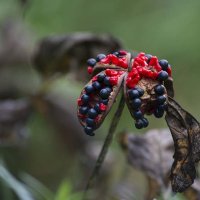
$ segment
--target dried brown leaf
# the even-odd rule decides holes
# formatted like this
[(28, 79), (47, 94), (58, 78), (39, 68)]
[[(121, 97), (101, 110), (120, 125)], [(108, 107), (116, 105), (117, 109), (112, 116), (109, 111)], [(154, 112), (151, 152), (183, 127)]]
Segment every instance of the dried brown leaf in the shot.
[(195, 162), (198, 161), (200, 156), (199, 151), (199, 147), (200, 143), (199, 141), (200, 135), (199, 137), (200, 129), (199, 124), (195, 118), (181, 107), (176, 101), (171, 98), (169, 98), (168, 104), (168, 108), (166, 118), (167, 123), (170, 129), (174, 142), (175, 151), (174, 156), (174, 162), (172, 166), (171, 172), (171, 176), (172, 188), (174, 192), (182, 192), (188, 188), (194, 181), (195, 177), (196, 177)]
[(90, 33), (76, 33), (69, 35), (63, 37), (59, 36), (49, 37), (44, 39), (39, 43), (38, 47), (35, 52), (33, 60), (35, 67), (38, 71), (40, 73), (45, 77), (51, 76), (56, 73), (60, 73), (75, 72), (76, 78), (79, 80), (87, 80), (88, 76), (86, 68), (87, 64), (86, 65), (86, 60), (91, 57), (95, 57), (99, 53), (103, 53), (107, 54), (120, 49), (121, 45), (119, 41), (115, 38), (109, 35), (97, 35)]
[(122, 148), (126, 149), (128, 161), (133, 167), (139, 169), (143, 171), (149, 176), (157, 180), (158, 183), (162, 185), (165, 181), (167, 173), (168, 174), (170, 167), (172, 163), (172, 154), (173, 144), (172, 139), (168, 130), (158, 130), (154, 129), (156, 130), (151, 130), (146, 133), (147, 134), (141, 135), (137, 135), (129, 134), (123, 135), (121, 142)]

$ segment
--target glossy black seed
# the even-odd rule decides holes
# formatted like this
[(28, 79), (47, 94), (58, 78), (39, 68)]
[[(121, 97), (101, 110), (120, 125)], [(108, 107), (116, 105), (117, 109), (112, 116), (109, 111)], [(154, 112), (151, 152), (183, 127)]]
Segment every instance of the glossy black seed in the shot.
[(91, 58), (87, 60), (87, 64), (90, 66), (94, 66), (96, 64), (96, 60), (93, 58)]
[(139, 129), (143, 128), (143, 121), (140, 119), (136, 121), (135, 126), (138, 130)]
[(85, 87), (85, 92), (88, 94), (92, 93), (94, 90), (94, 89), (92, 85), (89, 85)]
[(89, 108), (88, 114), (89, 118), (93, 118), (92, 119), (96, 117), (97, 117), (98, 113), (95, 109), (91, 108), (90, 110)]
[(135, 108), (135, 109), (140, 107), (142, 103), (141, 99), (137, 98), (133, 99), (132, 103), (132, 107)]
[(83, 94), (81, 98), (82, 102), (85, 104), (87, 104), (88, 103), (90, 98), (87, 94)]
[(163, 81), (165, 81), (168, 77), (168, 73), (165, 71), (161, 71), (158, 75), (158, 80)]
[(139, 93), (140, 97), (143, 96), (144, 92), (144, 90), (143, 89), (139, 87), (135, 87), (135, 88)]
[(161, 65), (162, 70), (166, 70), (165, 71), (167, 70), (169, 65), (168, 66), (168, 61), (164, 59), (163, 59), (159, 61), (160, 67)]
[(167, 108), (167, 103), (163, 103), (165, 104), (159, 106), (163, 107), (163, 108), (166, 112)]
[(162, 104), (166, 101), (166, 97), (162, 95), (160, 96), (158, 96), (156, 100), (157, 100), (157, 102), (160, 106)]
[(135, 111), (133, 113), (134, 118), (137, 119), (141, 119), (143, 116), (142, 112), (139, 110)]
[(107, 90), (108, 90), (109, 93), (112, 92), (112, 88), (108, 87), (103, 88)]
[(104, 103), (102, 104), (107, 105), (109, 100), (108, 99), (104, 99), (99, 102)]
[(101, 85), (98, 81), (94, 81), (96, 82), (93, 82), (92, 86), (97, 90), (101, 89)]
[(107, 89), (101, 89), (100, 93), (100, 97), (103, 99), (107, 99), (109, 97), (110, 93)]
[(101, 106), (97, 103), (98, 104), (95, 104), (94, 108), (99, 114), (101, 112), (100, 107)]
[(90, 118), (86, 118), (86, 124), (90, 127), (94, 127), (95, 125), (95, 120)]
[(142, 126), (146, 128), (149, 124), (148, 120), (145, 118), (142, 119), (143, 124), (144, 125)]
[(104, 82), (105, 85), (110, 86), (111, 85), (110, 82), (109, 77), (105, 77), (103, 82)]
[(163, 117), (164, 113), (164, 110), (156, 109), (154, 112), (154, 116), (157, 118), (159, 118)]
[(163, 95), (165, 91), (165, 89), (163, 85), (157, 85), (157, 87), (156, 85), (154, 89), (156, 94), (159, 95)]
[(86, 126), (84, 129), (85, 133), (90, 136), (94, 136), (93, 129), (93, 128)]
[(98, 62), (102, 59), (106, 57), (106, 55), (104, 54), (98, 54), (96, 60)]
[(144, 55), (148, 58), (147, 63), (149, 63), (149, 62), (152, 57), (152, 55), (150, 54), (146, 54)]
[(113, 55), (118, 56), (119, 56), (119, 52), (114, 52)]
[(84, 106), (79, 108), (79, 113), (84, 115), (87, 114), (87, 113), (89, 109), (88, 107)]
[(130, 99), (138, 98), (140, 96), (139, 92), (135, 89), (131, 90), (129, 90), (128, 93)]
[(99, 82), (103, 82), (105, 77), (107, 76), (104, 74), (99, 74), (97, 78), (97, 79)]
[(160, 112), (164, 112), (165, 110), (163, 105), (159, 105), (157, 108), (158, 111)]

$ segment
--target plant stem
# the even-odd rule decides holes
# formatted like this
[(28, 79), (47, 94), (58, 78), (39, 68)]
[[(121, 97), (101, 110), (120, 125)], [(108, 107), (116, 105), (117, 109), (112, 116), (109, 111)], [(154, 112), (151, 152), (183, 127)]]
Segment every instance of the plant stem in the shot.
[(97, 176), (98, 175), (102, 165), (104, 161), (109, 148), (112, 142), (115, 131), (117, 127), (117, 125), (120, 119), (121, 115), (122, 114), (125, 103), (124, 95), (122, 94), (119, 105), (114, 115), (110, 125), (109, 130), (107, 135), (100, 153), (96, 162), (95, 166), (89, 179), (86, 186), (83, 197), (83, 200), (87, 199), (86, 197), (88, 190), (92, 188), (94, 185), (95, 180)]

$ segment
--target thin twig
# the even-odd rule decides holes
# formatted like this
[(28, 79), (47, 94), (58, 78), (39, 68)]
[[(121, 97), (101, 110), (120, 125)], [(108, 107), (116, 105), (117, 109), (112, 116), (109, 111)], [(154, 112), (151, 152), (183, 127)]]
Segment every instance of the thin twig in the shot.
[(112, 142), (114, 134), (121, 116), (125, 103), (124, 95), (122, 94), (119, 105), (117, 109), (111, 122), (109, 130), (102, 148), (97, 160), (95, 166), (89, 179), (86, 186), (83, 197), (83, 200), (87, 199), (86, 197), (88, 190), (92, 188), (94, 185), (95, 180), (97, 176), (98, 175), (102, 165), (104, 161), (109, 148)]

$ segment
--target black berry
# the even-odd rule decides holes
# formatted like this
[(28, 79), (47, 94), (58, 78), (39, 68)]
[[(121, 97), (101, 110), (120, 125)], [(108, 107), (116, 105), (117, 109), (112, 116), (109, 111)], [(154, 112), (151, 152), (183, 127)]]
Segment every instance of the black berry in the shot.
[(84, 106), (79, 108), (79, 113), (83, 114), (83, 115), (87, 114), (87, 113), (89, 109), (88, 107)]
[(161, 65), (162, 70), (167, 71), (169, 64), (168, 66), (168, 61), (164, 59), (163, 59), (159, 61), (160, 67)]
[(106, 57), (104, 54), (98, 54), (96, 60), (98, 62), (102, 59)]
[(140, 110), (136, 110), (138, 111), (133, 112), (133, 115), (135, 119), (139, 119), (143, 117), (143, 115), (141, 111)]
[(118, 57), (119, 56), (119, 52), (115, 52), (112, 54)]
[(142, 126), (146, 128), (149, 124), (148, 120), (145, 118), (142, 119), (143, 124), (144, 125)]
[(98, 81), (94, 81), (96, 82), (93, 82), (92, 86), (96, 89), (98, 90), (101, 89), (101, 85)]
[(162, 95), (163, 96), (158, 96), (157, 99), (156, 99), (158, 104), (162, 104), (166, 101), (166, 97)]
[(143, 128), (143, 121), (140, 119), (136, 121), (135, 126), (138, 130), (139, 129)]
[(89, 97), (87, 94), (83, 94), (81, 98), (82, 102), (85, 104), (87, 104), (88, 103), (90, 98)]
[(144, 55), (148, 58), (147, 63), (149, 63), (149, 62), (152, 57), (152, 55), (150, 54), (146, 54)]
[(112, 90), (112, 88), (108, 87), (103, 88), (105, 89), (110, 93)]
[(85, 87), (85, 90), (87, 94), (89, 94), (93, 92), (94, 90), (93, 86), (91, 85), (89, 85)]
[(110, 93), (107, 89), (101, 89), (100, 94), (101, 98), (103, 99), (107, 99), (109, 97)]
[(105, 85), (110, 86), (110, 82), (109, 77), (105, 77), (103, 82), (104, 82)]
[(97, 103), (98, 104), (95, 104), (94, 108), (99, 114), (101, 112), (100, 107), (101, 106)]
[(163, 117), (164, 113), (164, 110), (158, 109), (157, 108), (154, 112), (154, 116), (157, 118), (159, 118)]
[(134, 88), (139, 92), (140, 97), (143, 96), (144, 92), (144, 90), (142, 88), (138, 87)]
[(105, 105), (107, 105), (109, 100), (108, 99), (105, 99), (101, 100), (101, 104), (102, 103)]
[(87, 60), (87, 64), (90, 66), (94, 66), (96, 64), (96, 60), (93, 58), (91, 58)]
[(140, 96), (139, 92), (135, 89), (131, 90), (129, 90), (128, 93), (130, 99), (138, 98)]
[(93, 129), (90, 127), (86, 126), (84, 129), (84, 130), (87, 135), (94, 136)]
[(158, 80), (163, 81), (165, 81), (168, 77), (168, 73), (165, 71), (161, 71), (158, 75)]
[(105, 74), (100, 74), (97, 76), (97, 80), (100, 82), (104, 82), (103, 81), (106, 76)]
[(157, 85), (157, 87), (156, 85), (154, 89), (156, 94), (159, 95), (163, 95), (165, 91), (165, 89), (163, 85)]
[(93, 118), (92, 119), (96, 117), (97, 117), (98, 114), (96, 110), (92, 108), (90, 110), (89, 108), (88, 114), (89, 118)]
[(95, 122), (94, 119), (88, 118), (86, 118), (86, 124), (90, 127), (94, 127), (95, 126)]
[(135, 109), (140, 107), (142, 103), (141, 99), (137, 98), (135, 99), (133, 99), (132, 104), (133, 108), (135, 108)]

